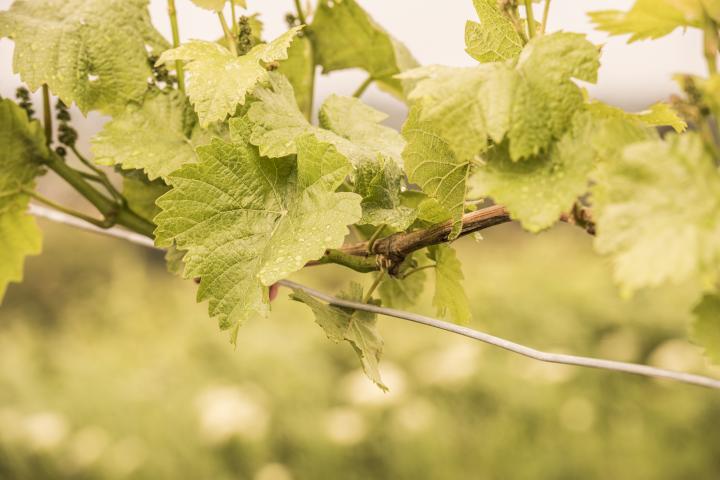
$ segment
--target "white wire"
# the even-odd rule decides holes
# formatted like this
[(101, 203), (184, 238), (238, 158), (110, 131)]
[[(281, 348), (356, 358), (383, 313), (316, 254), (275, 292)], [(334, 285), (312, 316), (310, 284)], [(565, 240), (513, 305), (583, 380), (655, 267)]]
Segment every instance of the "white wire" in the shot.
[(119, 228), (103, 229), (95, 226), (75, 217), (35, 204), (31, 204), (29, 208), (29, 213), (34, 216), (95, 233), (103, 235), (122, 239), (146, 247), (155, 248), (153, 240), (140, 234)]
[(580, 366), (669, 379), (716, 389), (720, 389), (720, 381), (708, 377), (680, 372), (676, 372), (644, 365), (562, 354), (551, 353), (538, 350), (498, 337), (472, 329), (451, 323), (413, 313), (340, 299), (323, 293), (306, 286), (287, 280), (281, 280), (279, 284), (288, 288), (301, 290), (310, 295), (333, 305), (360, 310), (406, 320), (464, 336), (543, 362)]
[[(540, 351), (524, 345), (472, 329), (433, 318), (403, 311), (340, 299), (289, 280), (283, 280), (277, 283), (287, 288), (301, 290), (310, 295), (332, 305), (360, 310), (409, 321), (460, 335), (513, 352), (520, 355), (544, 362), (579, 366), (666, 379), (720, 390), (720, 380), (704, 376), (668, 370), (645, 365), (601, 359)], [(34, 216), (104, 235), (122, 239), (145, 247), (156, 248), (152, 240), (139, 234), (118, 228), (102, 229), (65, 214), (37, 205), (30, 205), (30, 213)]]

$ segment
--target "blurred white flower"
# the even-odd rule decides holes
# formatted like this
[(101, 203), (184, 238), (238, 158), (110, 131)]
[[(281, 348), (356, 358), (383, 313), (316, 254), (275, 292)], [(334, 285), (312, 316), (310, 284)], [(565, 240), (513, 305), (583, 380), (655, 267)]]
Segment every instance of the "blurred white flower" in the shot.
[(580, 432), (585, 432), (591, 429), (595, 422), (595, 408), (591, 402), (585, 397), (572, 397), (564, 402), (561, 406), (558, 413), (560, 421), (563, 427), (571, 431)]
[(134, 437), (127, 437), (116, 443), (111, 447), (108, 453), (108, 462), (111, 468), (116, 472), (118, 477), (128, 476), (142, 466), (146, 459), (147, 455), (147, 450), (141, 439)]
[(69, 428), (64, 417), (58, 413), (49, 411), (36, 413), (25, 417), (23, 421), (23, 427), (25, 440), (31, 448), (39, 451), (44, 450), (50, 450), (60, 445), (67, 436)]
[(562, 365), (555, 363), (543, 363), (532, 360), (517, 358), (527, 364), (519, 367), (517, 371), (521, 377), (527, 380), (540, 383), (564, 383), (571, 380), (577, 373), (577, 368), (569, 365)]
[(682, 371), (697, 371), (703, 368), (703, 363), (702, 350), (698, 347), (691, 344), (685, 340), (677, 339), (672, 339), (664, 342), (654, 349), (649, 358), (649, 363), (654, 366), (667, 369)]
[(366, 422), (363, 416), (358, 412), (350, 408), (336, 408), (326, 412), (324, 420), (324, 426), (325, 432), (329, 439), (335, 443), (342, 445), (353, 445), (363, 440), (367, 434)]
[(383, 362), (380, 366), (380, 371), (382, 379), (389, 389), (389, 392), (384, 392), (368, 379), (362, 370), (357, 370), (345, 376), (341, 381), (341, 390), (348, 402), (355, 404), (371, 406), (383, 406), (397, 403), (405, 395), (407, 382), (406, 375), (402, 369), (391, 362)]
[(70, 438), (68, 450), (69, 459), (75, 467), (81, 468), (85, 468), (97, 462), (101, 456), (106, 450), (110, 442), (110, 438), (107, 432), (103, 429), (97, 426), (89, 426), (83, 428), (77, 432)]
[(477, 372), (480, 362), (481, 346), (465, 341), (460, 341), (442, 349), (428, 352), (419, 357), (414, 365), (415, 374), (422, 383), (433, 385), (455, 385), (460, 384), (468, 380)]
[(426, 430), (433, 422), (435, 415), (435, 410), (432, 403), (425, 399), (419, 398), (397, 407), (395, 414), (395, 422), (398, 427), (409, 433), (419, 433)]
[(293, 480), (293, 476), (287, 467), (281, 464), (277, 463), (270, 463), (265, 465), (258, 471), (254, 477), (254, 480)]
[(236, 386), (221, 386), (209, 388), (197, 396), (196, 402), (200, 423), (201, 432), (207, 441), (214, 443), (220, 443), (228, 440), (233, 437), (238, 436), (253, 440), (261, 439), (266, 433), (270, 419), (270, 415), (262, 401), (262, 395), (253, 389), (243, 388)]

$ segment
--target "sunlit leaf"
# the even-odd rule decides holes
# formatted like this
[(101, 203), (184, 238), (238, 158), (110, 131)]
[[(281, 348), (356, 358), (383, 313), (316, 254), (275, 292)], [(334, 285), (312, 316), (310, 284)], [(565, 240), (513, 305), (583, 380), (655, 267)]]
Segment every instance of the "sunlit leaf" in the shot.
[(199, 162), (185, 166), (168, 178), (173, 189), (157, 201), (162, 211), (155, 219), (157, 224), (156, 237), (158, 245), (167, 246), (174, 244), (181, 250), (186, 251), (184, 276), (188, 278), (201, 277), (198, 300), (210, 300), (210, 314), (218, 319), (222, 328), (235, 328), (250, 317), (266, 315), (269, 306), (267, 287), (303, 267), (306, 262), (320, 258), (327, 248), (341, 247), (348, 227), (361, 217), (360, 197), (353, 193), (335, 193), (350, 169), (350, 163), (330, 145), (321, 143), (310, 135), (299, 140), (297, 163), (286, 158), (275, 160), (260, 157), (256, 149), (245, 142), (233, 144), (214, 139), (210, 145), (198, 148)]
[(0, 12), (0, 35), (12, 38), (15, 42), (14, 69), (33, 91), (45, 84), (68, 105), (75, 101), (83, 112), (98, 110), (109, 113), (122, 109), (128, 102), (141, 99), (148, 87), (147, 80), (152, 73), (148, 60), (148, 49), (157, 55), (168, 47), (167, 43), (152, 26), (147, 8), (148, 0), (21, 0), (13, 2), (9, 11)]

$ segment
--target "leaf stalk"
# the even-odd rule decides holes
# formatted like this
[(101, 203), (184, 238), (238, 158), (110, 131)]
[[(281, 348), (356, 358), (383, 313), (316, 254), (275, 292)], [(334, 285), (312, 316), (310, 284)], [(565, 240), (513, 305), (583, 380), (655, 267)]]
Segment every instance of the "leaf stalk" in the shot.
[(46, 144), (49, 146), (52, 142), (53, 135), (52, 112), (50, 101), (50, 96), (49, 89), (47, 84), (43, 84), (42, 89), (43, 102), (44, 124), (44, 128), (46, 140)]
[(303, 9), (300, 0), (294, 0), (298, 18), (301, 24), (307, 25), (307, 20)]
[(68, 166), (63, 159), (53, 152), (51, 152), (49, 158), (45, 159), (46, 165), (64, 180), (89, 202), (107, 219), (109, 218), (114, 219), (114, 223), (125, 227), (153, 239), (153, 234), (155, 226), (150, 222), (136, 214), (125, 205), (119, 205), (115, 202), (99, 192), (88, 183), (81, 173)]
[(384, 229), (386, 225), (382, 223), (375, 231), (368, 240), (367, 243), (367, 249), (369, 254), (372, 254), (373, 248), (373, 246), (375, 242), (379, 237)]
[(355, 98), (360, 98), (374, 81), (374, 78), (370, 75), (357, 89), (353, 94), (352, 96)]
[(217, 15), (222, 27), (228, 46), (229, 50), (236, 56), (238, 55), (237, 45), (233, 34), (228, 25), (223, 12), (219, 11), (218, 10)]
[(57, 211), (80, 219), (100, 228), (110, 228), (114, 226), (114, 222), (108, 219), (99, 220), (72, 209), (59, 204), (44, 196), (29, 189), (23, 189), (23, 192), (35, 200)]
[(710, 75), (713, 75), (718, 73), (717, 57), (720, 46), (720, 38), (718, 32), (718, 25), (713, 20), (706, 16), (704, 28), (704, 54)]
[(114, 198), (122, 204), (125, 200), (122, 195), (115, 187), (109, 179), (105, 172), (104, 172), (83, 156), (77, 149), (75, 145), (69, 147), (76, 157), (89, 169), (94, 173), (97, 178), (97, 180), (108, 192)]
[(528, 36), (531, 40), (536, 34), (536, 28), (534, 16), (534, 12), (532, 6), (532, 0), (524, 0), (525, 7), (526, 13), (526, 17), (528, 32)]
[[(311, 121), (313, 112), (315, 92), (316, 75), (317, 65), (315, 55), (315, 46), (312, 40), (312, 32), (306, 30), (304, 33), (306, 34), (309, 41), (312, 74), (311, 76), (309, 88), (309, 108), (304, 112), (308, 121)], [(307, 18), (301, 4), (300, 0), (294, 0), (298, 21), (303, 25), (308, 25)]]
[[(168, 14), (170, 19), (172, 34), (173, 47), (178, 48), (180, 44), (179, 30), (176, 5), (175, 4), (175, 0), (168, 0)], [(175, 62), (178, 85), (179, 90), (185, 94), (185, 86), (184, 69), (182, 61), (178, 60)]]
[(541, 27), (541, 35), (545, 34), (547, 29), (547, 25), (549, 18), (550, 9), (552, 0), (546, 0), (545, 2), (542, 22)]
[(238, 29), (238, 24), (236, 8), (235, 0), (230, 0), (231, 14), (231, 23), (232, 21), (231, 29), (233, 36), (237, 38), (239, 32)]
[(426, 265), (419, 267), (413, 269), (406, 272), (402, 275), (402, 279), (405, 279), (412, 275), (427, 269), (433, 269), (437, 267), (436, 263), (430, 265)]
[(373, 282), (369, 288), (363, 299), (363, 303), (368, 304), (372, 298), (372, 295), (383, 280), (386, 275), (386, 271), (383, 270), (376, 276)]

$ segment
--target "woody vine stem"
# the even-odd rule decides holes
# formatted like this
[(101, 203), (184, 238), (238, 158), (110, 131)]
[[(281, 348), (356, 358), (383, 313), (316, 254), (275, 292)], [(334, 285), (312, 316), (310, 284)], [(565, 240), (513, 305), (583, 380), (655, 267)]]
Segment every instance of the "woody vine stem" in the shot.
[[(704, 376), (674, 371), (638, 364), (602, 359), (546, 352), (479, 331), (433, 318), (412, 313), (364, 303), (348, 301), (331, 296), (295, 282), (283, 279), (278, 284), (289, 289), (298, 290), (334, 306), (363, 311), (405, 320), (463, 336), (542, 362), (578, 366), (665, 379), (720, 390), (720, 380)], [(117, 228), (105, 229), (95, 227), (71, 216), (36, 205), (30, 205), (30, 213), (34, 216), (81, 229), (117, 238), (149, 248), (156, 248), (150, 238)]]
[[(30, 201), (32, 214), (153, 247), (155, 243), (186, 252), (187, 275), (202, 281), (200, 298), (209, 299), (209, 312), (236, 339), (238, 324), (267, 311), (269, 285), (293, 289), (302, 303), (308, 294), (327, 303), (312, 302), (320, 311), (349, 318), (358, 310), (395, 317), (472, 338), (537, 360), (659, 377), (720, 389), (720, 380), (641, 365), (544, 352), (459, 325), (472, 317), (459, 261), (451, 244), (456, 238), (516, 220), (529, 232), (541, 232), (562, 220), (598, 237), (595, 249), (632, 268), (616, 269), (617, 282), (628, 291), (686, 279), (717, 267), (718, 248), (714, 239), (720, 227), (717, 122), (720, 117), (720, 95), (717, 88), (720, 11), (696, 1), (693, 25), (669, 25), (700, 29), (710, 77), (681, 76), (682, 95), (635, 115), (584, 95), (576, 81), (596, 82), (602, 51), (581, 33), (546, 32), (551, 0), (475, 1), (479, 22), (466, 22), (466, 52), (479, 63), (474, 67), (421, 66), (405, 46), (377, 25), (355, 0), (293, 1), (296, 13), (287, 13), (288, 30), (269, 42), (242, 0), (219, 1), (194, 1), (216, 14), (224, 37), (218, 42), (195, 40), (181, 42), (176, 0), (166, 0), (172, 37), (169, 43), (153, 28), (144, 2), (93, 2), (91, 23), (67, 19), (67, 36), (83, 47), (129, 61), (112, 63), (112, 72), (78, 65), (65, 40), (35, 49), (37, 25), (58, 25), (36, 0), (27, 0), (0, 12), (0, 36), (15, 40), (16, 56), (15, 68), (33, 92), (42, 86), (42, 125), (36, 121), (29, 90), (21, 86), (17, 102), (0, 98), (2, 129), (0, 216), (24, 227), (11, 257), (19, 264), (39, 250), (40, 233), (24, 212)], [(374, 290), (390, 276), (399, 282), (426, 268), (436, 268), (439, 280), (433, 304), (453, 323), (373, 305), (373, 292), (391, 305), (392, 292)], [(285, 279), (301, 268), (334, 263), (373, 276), (370, 290), (352, 287), (348, 302)], [(68, 105), (75, 103), (85, 112), (112, 113), (112, 118), (91, 141), (97, 165), (114, 166), (123, 178), (122, 189), (77, 148)], [(720, 285), (702, 285), (692, 339), (717, 358), (715, 319), (720, 308)], [(319, 66), (326, 73), (360, 67), (368, 75), (351, 96), (332, 95), (322, 103), (315, 122), (313, 99)], [(654, 19), (649, 3), (638, 1), (632, 12), (604, 11), (589, 14), (600, 30), (645, 38), (652, 29), (633, 20), (641, 9)], [(358, 99), (373, 85), (405, 98), (409, 113), (401, 131), (382, 124), (386, 115)], [(38, 194), (36, 179), (51, 169), (95, 209), (79, 212)], [(344, 332), (341, 337), (354, 347), (369, 378), (384, 389), (377, 366), (384, 345), (373, 322), (361, 342)], [(128, 42), (109, 20), (120, 9), (144, 42)], [(655, 238), (674, 238), (671, 251), (684, 253), (665, 260)], [(0, 291), (22, 277), (20, 269), (0, 272)], [(701, 197), (711, 206), (689, 216), (687, 207)], [(423, 292), (421, 275), (412, 277), (413, 300)], [(674, 235), (680, 218), (695, 236)], [(659, 136), (658, 127), (676, 132)], [(53, 112), (52, 95), (60, 98)]]

